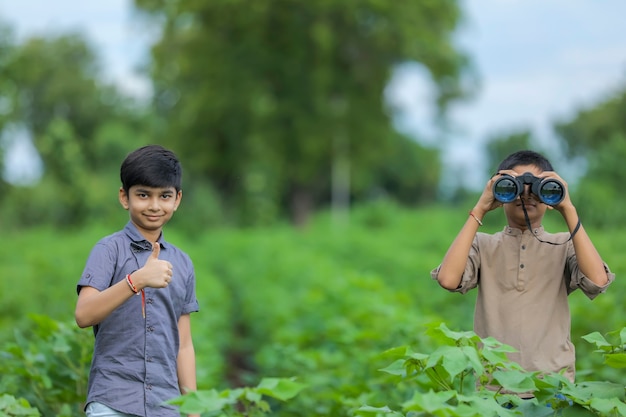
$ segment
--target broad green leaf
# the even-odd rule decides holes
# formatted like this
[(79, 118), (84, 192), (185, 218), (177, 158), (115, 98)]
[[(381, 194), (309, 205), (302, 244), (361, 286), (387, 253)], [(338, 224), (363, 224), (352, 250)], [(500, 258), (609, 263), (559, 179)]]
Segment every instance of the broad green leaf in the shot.
[(285, 401), (294, 397), (307, 386), (292, 379), (280, 378), (263, 378), (257, 387), (257, 390), (261, 393), (270, 397)]
[(619, 398), (624, 399), (624, 385), (610, 382), (598, 381), (590, 381), (572, 385), (562, 388), (562, 392), (572, 398), (580, 399), (585, 402), (589, 401), (593, 398)]
[(465, 354), (460, 348), (454, 348), (449, 350), (442, 358), (441, 364), (446, 371), (449, 375), (452, 381), (457, 375), (461, 373), (468, 367), (469, 361)]
[(235, 404), (238, 400), (229, 396), (224, 397), (224, 393), (220, 393), (213, 389), (209, 390), (200, 390), (191, 392), (168, 401), (166, 403), (180, 406), (181, 412), (188, 413), (193, 413), (216, 412), (222, 410), (229, 405)]
[(613, 347), (622, 348), (626, 347), (626, 333), (626, 327), (606, 333), (606, 338), (607, 342), (611, 344)]
[(384, 358), (400, 358), (409, 355), (411, 351), (409, 347), (405, 346), (398, 346), (386, 350), (379, 355), (379, 357)]
[(457, 392), (451, 391), (443, 391), (435, 393), (432, 390), (426, 393), (415, 392), (412, 398), (402, 404), (404, 410), (409, 411), (425, 411), (431, 413), (435, 413), (440, 410), (452, 411), (454, 407), (446, 402), (455, 396)]
[(381, 407), (374, 407), (366, 405), (361, 407), (357, 410), (357, 414), (362, 415), (360, 414), (367, 413), (372, 413), (378, 415), (388, 415), (394, 417), (394, 416), (401, 417), (404, 415), (400, 413), (392, 410), (387, 406)]
[(616, 398), (607, 399), (603, 398), (593, 398), (590, 404), (592, 408), (599, 411), (605, 415), (613, 415), (626, 416), (626, 403), (620, 401)]
[(393, 363), (386, 367), (378, 370), (394, 375), (403, 376), (406, 376), (405, 361), (405, 360), (400, 359), (393, 362)]
[(614, 368), (626, 368), (626, 353), (618, 353), (612, 354), (610, 353), (605, 355), (605, 363), (610, 366)]
[(504, 389), (514, 392), (520, 392), (533, 391), (537, 389), (531, 375), (526, 372), (523, 372), (515, 370), (499, 371), (500, 370), (494, 372), (493, 377)]
[(479, 355), (477, 351), (474, 347), (467, 346), (462, 348), (463, 352), (467, 358), (471, 367), (476, 373), (480, 375), (484, 372), (484, 368), (480, 359)]
[(598, 332), (593, 332), (586, 335), (582, 336), (583, 339), (590, 343), (595, 344), (598, 349), (607, 350), (611, 350), (612, 346), (605, 338), (603, 335)]
[(22, 398), (16, 398), (10, 395), (6, 394), (2, 394), (0, 397), (0, 416), (5, 417), (3, 416), (10, 417), (16, 416), (31, 417), (38, 417), (42, 414), (35, 408), (31, 407), (28, 401)]
[(466, 416), (474, 415), (482, 417), (511, 417), (520, 415), (513, 410), (507, 409), (503, 407), (493, 398), (487, 397), (488, 398), (483, 398), (476, 396), (465, 396), (463, 398), (464, 402), (463, 407), (459, 406), (457, 412), (465, 410), (463, 409), (469, 406), (469, 409), (474, 411), (475, 414), (458, 414), (461, 415)]
[[(597, 414), (584, 407), (577, 404), (574, 404), (573, 406), (560, 410), (560, 415), (564, 417), (592, 417), (597, 416)], [(554, 411), (547, 409), (551, 411), (550, 417), (555, 415)]]
[(517, 350), (511, 346), (503, 343), (492, 337), (487, 337), (481, 340), (482, 346), (483, 344), (483, 349), (487, 349), (498, 352), (505, 352), (509, 353), (513, 352), (517, 352)]
[(474, 340), (478, 339), (476, 333), (472, 331), (454, 331), (449, 329), (445, 324), (446, 323), (441, 323), (438, 329), (441, 333), (453, 341), (458, 342), (463, 339)]

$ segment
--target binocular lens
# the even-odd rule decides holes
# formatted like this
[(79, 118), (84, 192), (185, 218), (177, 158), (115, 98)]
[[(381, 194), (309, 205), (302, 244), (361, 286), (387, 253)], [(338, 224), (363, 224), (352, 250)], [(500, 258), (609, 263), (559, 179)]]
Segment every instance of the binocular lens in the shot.
[(557, 204), (563, 199), (564, 193), (561, 184), (555, 181), (547, 181), (541, 185), (539, 195), (540, 199), (546, 204), (553, 205)]
[(499, 201), (506, 203), (512, 202), (516, 199), (519, 192), (518, 185), (512, 180), (508, 178), (500, 178), (494, 185), (493, 192), (495, 198)]
[(555, 179), (544, 179), (538, 178), (530, 173), (526, 173), (518, 177), (514, 177), (507, 175), (503, 175), (494, 182), (493, 189), (494, 198), (503, 203), (510, 203), (516, 200), (519, 195), (523, 192), (526, 185), (530, 185), (530, 192), (536, 196), (542, 203), (553, 206), (559, 204), (563, 199), (565, 195), (565, 190), (561, 182)]

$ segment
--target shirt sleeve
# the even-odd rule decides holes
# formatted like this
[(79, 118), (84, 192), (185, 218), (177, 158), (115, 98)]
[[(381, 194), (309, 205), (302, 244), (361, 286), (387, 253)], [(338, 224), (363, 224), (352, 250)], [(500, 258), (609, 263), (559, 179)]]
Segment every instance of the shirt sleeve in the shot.
[(608, 287), (615, 279), (615, 274), (611, 272), (607, 264), (603, 263), (608, 279), (606, 284), (602, 286), (599, 286), (582, 273), (579, 267), (575, 253), (573, 248), (573, 244), (570, 243), (570, 245), (567, 262), (569, 271), (569, 277), (568, 294), (579, 288), (588, 298), (592, 300), (600, 294), (605, 292)]
[(98, 242), (91, 251), (82, 274), (77, 285), (77, 294), (83, 286), (90, 286), (100, 291), (102, 291), (109, 287), (113, 278), (117, 261), (117, 255), (115, 250), (102, 242)]
[[(464, 271), (459, 286), (455, 289), (448, 291), (457, 292), (464, 294), (472, 289), (477, 287), (480, 273), (480, 258), (478, 241), (477, 237), (475, 237), (472, 244), (466, 263)], [(438, 281), (438, 276), (441, 265), (431, 271), (431, 278)]]
[(189, 259), (190, 268), (190, 272), (189, 276), (187, 280), (186, 288), (186, 292), (184, 304), (182, 308), (182, 314), (188, 314), (199, 311), (199, 304), (197, 300), (196, 292), (195, 287), (196, 289), (195, 271), (193, 265)]

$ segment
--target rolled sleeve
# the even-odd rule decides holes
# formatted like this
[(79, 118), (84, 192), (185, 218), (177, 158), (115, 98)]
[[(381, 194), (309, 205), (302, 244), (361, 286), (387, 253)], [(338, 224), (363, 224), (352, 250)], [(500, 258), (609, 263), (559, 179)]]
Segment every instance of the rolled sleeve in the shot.
[[(455, 289), (449, 290), (448, 291), (464, 294), (472, 289), (477, 287), (480, 267), (480, 258), (478, 249), (477, 240), (475, 239), (470, 250), (459, 286)], [(431, 271), (431, 278), (438, 281), (438, 277), (441, 266), (441, 265)]]
[(570, 292), (578, 288), (590, 299), (592, 300), (600, 294), (605, 292), (608, 287), (615, 279), (615, 274), (611, 272), (607, 264), (605, 262), (604, 267), (607, 275), (607, 283), (602, 286), (596, 284), (582, 273), (579, 268), (575, 268), (570, 281)]

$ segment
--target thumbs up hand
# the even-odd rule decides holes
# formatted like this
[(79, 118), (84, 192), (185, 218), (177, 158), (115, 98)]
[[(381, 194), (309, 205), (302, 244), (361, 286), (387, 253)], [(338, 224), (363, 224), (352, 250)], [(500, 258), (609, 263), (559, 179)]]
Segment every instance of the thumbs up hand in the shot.
[[(139, 288), (149, 287), (158, 288), (164, 288), (168, 286), (171, 281), (173, 273), (173, 267), (171, 263), (165, 260), (159, 260), (160, 249), (160, 245), (158, 242), (153, 244), (153, 249), (144, 266), (134, 273), (133, 278)], [(138, 277), (134, 278), (136, 274)]]

